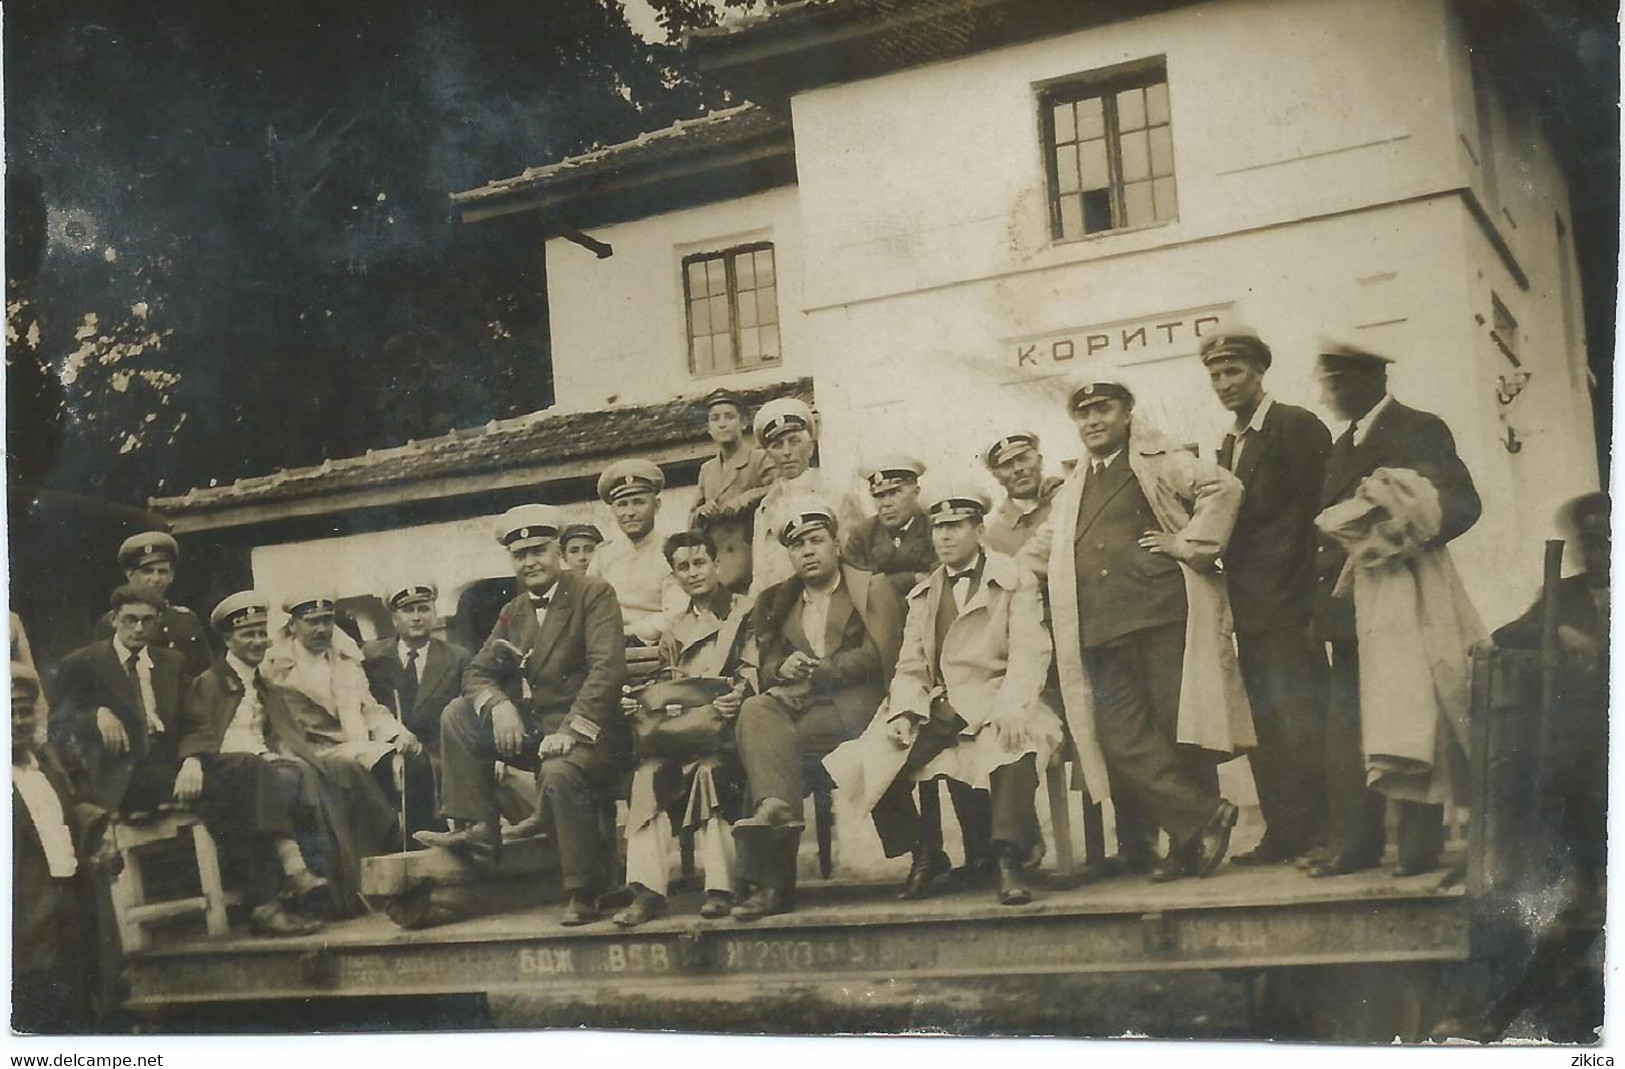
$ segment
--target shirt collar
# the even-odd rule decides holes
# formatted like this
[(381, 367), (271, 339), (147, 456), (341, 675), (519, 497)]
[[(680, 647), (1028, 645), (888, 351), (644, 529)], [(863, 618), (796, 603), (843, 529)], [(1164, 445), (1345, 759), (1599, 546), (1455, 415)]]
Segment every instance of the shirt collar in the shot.
[(234, 653), (228, 651), (225, 657), (226, 663), (243, 683), (248, 684), (254, 679), (257, 671), (254, 667), (249, 666)]
[(985, 551), (978, 551), (977, 555), (967, 568), (948, 572), (950, 580), (957, 576), (971, 575), (973, 578), (982, 572), (986, 559)]
[(1102, 468), (1108, 467), (1123, 453), (1124, 449), (1120, 447), (1119, 449), (1105, 458), (1097, 459), (1091, 455), (1086, 455), (1086, 460), (1089, 465), (1089, 469), (1092, 474), (1097, 464)]
[[(413, 648), (403, 639), (397, 639), (397, 645), (398, 659), (404, 664), (413, 650)], [(428, 650), (428, 645), (426, 642), (422, 647), (418, 647), (417, 651), (420, 657), (425, 657)]]
[(1355, 446), (1363, 445), (1370, 432), (1371, 427), (1384, 411), (1393, 403), (1394, 399), (1390, 393), (1385, 393), (1381, 400), (1359, 419), (1352, 441)]
[(844, 580), (842, 575), (837, 571), (835, 583), (823, 591), (816, 591), (803, 584), (802, 597), (803, 602), (809, 602), (821, 600), (828, 600), (840, 587)]
[(1238, 421), (1233, 433), (1238, 437), (1245, 433), (1257, 433), (1261, 432), (1269, 410), (1273, 404), (1273, 398), (1265, 394), (1255, 408), (1250, 419), (1243, 425)]
[(887, 532), (890, 537), (894, 539), (898, 539), (910, 532), (919, 517), (917, 513), (909, 518), (902, 527), (894, 530), (888, 530)]
[(116, 636), (111, 639), (116, 655), (121, 666), (127, 664), (132, 654), (136, 657), (138, 665), (150, 667), (151, 659), (148, 649), (144, 647), (138, 652), (130, 650), (121, 643)]

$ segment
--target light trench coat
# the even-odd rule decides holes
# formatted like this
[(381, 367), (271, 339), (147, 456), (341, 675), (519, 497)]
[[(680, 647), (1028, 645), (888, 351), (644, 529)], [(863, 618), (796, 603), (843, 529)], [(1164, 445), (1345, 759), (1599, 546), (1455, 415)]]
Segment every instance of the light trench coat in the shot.
[[(1224, 576), (1211, 568), (1230, 538), (1244, 490), (1234, 475), (1155, 434), (1135, 431), (1127, 444), (1129, 465), (1162, 530), (1176, 536), (1170, 553), (1180, 564), (1188, 598), (1177, 741), (1229, 758), (1256, 745), (1251, 712), (1236, 658), (1231, 614)], [(1066, 718), (1077, 752), (1077, 770), (1090, 796), (1098, 801), (1110, 797), (1110, 787), (1095, 728), (1093, 695), (1084, 669), (1081, 644), (1080, 612), (1089, 608), (1078, 604), (1074, 544), (1086, 464), (1080, 464), (1057, 492), (1049, 518), (1020, 551), (1019, 564), (1047, 580), (1057, 669)]]
[(936, 619), (947, 585), (946, 569), (940, 567), (910, 591), (902, 647), (888, 696), (863, 734), (835, 749), (824, 762), (839, 791), (867, 813), (902, 770), (908, 751), (888, 739), (890, 721), (906, 716), (923, 723), (929, 716), (933, 699), (943, 694), (966, 724), (957, 742), (913, 774), (917, 782), (943, 775), (985, 789), (991, 772), (1032, 752), (1042, 769), (1063, 739), (1060, 722), (1041, 696), (1052, 652), (1044, 626), (1037, 578), (1020, 570), (1012, 557), (987, 552), (980, 584), (946, 631), (938, 659)]

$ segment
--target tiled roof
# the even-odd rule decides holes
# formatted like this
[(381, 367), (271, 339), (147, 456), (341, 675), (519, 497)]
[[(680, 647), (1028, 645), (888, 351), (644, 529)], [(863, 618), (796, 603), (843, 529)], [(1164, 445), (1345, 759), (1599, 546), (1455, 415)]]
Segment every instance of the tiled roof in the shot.
[(547, 194), (632, 172), (649, 169), (690, 156), (737, 147), (746, 147), (754, 142), (773, 143), (781, 141), (785, 152), (791, 151), (790, 120), (747, 103), (643, 134), (633, 140), (600, 148), (550, 164), (529, 168), (515, 177), (490, 181), (482, 187), (452, 194), (453, 203), (465, 208), (516, 194)]
[[(150, 507), (168, 517), (252, 504), (258, 505), (354, 490), (372, 489), (489, 471), (568, 462), (703, 441), (706, 418), (699, 394), (657, 403), (569, 413), (537, 413), (489, 424), (366, 454), (239, 480), (227, 486), (195, 488), (182, 495), (150, 499)], [(812, 401), (813, 382), (805, 378), (738, 391), (753, 408), (775, 397), (793, 396)]]

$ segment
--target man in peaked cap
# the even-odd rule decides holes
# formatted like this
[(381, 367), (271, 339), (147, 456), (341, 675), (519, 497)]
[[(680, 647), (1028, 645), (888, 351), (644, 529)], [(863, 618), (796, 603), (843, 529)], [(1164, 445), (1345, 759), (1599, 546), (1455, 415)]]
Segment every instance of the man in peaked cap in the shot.
[(708, 432), (718, 451), (701, 466), (698, 477), (698, 495), (689, 519), (692, 527), (708, 530), (717, 546), (720, 579), (723, 585), (742, 593), (749, 588), (751, 576), (751, 523), (753, 514), (774, 479), (774, 463), (765, 451), (746, 437), (750, 410), (741, 396), (721, 386), (704, 397)]
[(793, 908), (796, 851), (808, 771), (821, 776), (819, 762), (839, 744), (860, 734), (872, 718), (896, 664), (902, 629), (902, 605), (889, 581), (843, 564), (835, 510), (815, 499), (787, 502), (779, 537), (795, 573), (764, 591), (753, 609), (750, 627), (758, 645), (761, 693), (745, 700), (734, 731), (747, 784), (746, 818), (735, 823), (739, 873), (753, 891), (733, 912), (737, 920), (752, 920)]
[[(1442, 513), (1438, 544), (1447, 544), (1471, 528), (1481, 514), (1481, 503), (1470, 473), (1458, 455), (1452, 433), (1441, 417), (1400, 404), (1388, 390), (1387, 371), (1393, 359), (1347, 342), (1323, 339), (1316, 367), (1326, 407), (1337, 419), (1349, 421), (1330, 449), (1319, 504), (1324, 509), (1355, 496), (1363, 479), (1380, 467), (1414, 470), (1436, 488)], [(1363, 744), (1359, 680), (1362, 668), (1352, 600), (1333, 596), (1348, 556), (1334, 540), (1321, 533), (1315, 558), (1318, 583), (1312, 627), (1313, 638), (1331, 645), (1330, 689), (1326, 723), (1327, 851), (1308, 866), (1310, 876), (1333, 876), (1379, 866), (1385, 847), (1385, 798), (1369, 787)], [(1439, 805), (1396, 799), (1397, 876), (1429, 871), (1437, 865), (1443, 845), (1443, 808)]]
[(1315, 519), (1332, 436), (1312, 412), (1277, 400), (1266, 392), (1264, 378), (1272, 363), (1272, 351), (1252, 329), (1235, 326), (1205, 337), (1199, 352), (1218, 401), (1236, 420), (1218, 447), (1217, 464), (1234, 473), (1246, 489), (1224, 560), (1240, 665), (1258, 736), (1258, 748), (1248, 756), (1267, 830), (1257, 848), (1232, 860), (1242, 866), (1296, 859), (1324, 840), (1325, 770), (1324, 722), (1327, 669), (1324, 645), (1311, 639), (1308, 628), (1315, 600)]
[[(862, 736), (831, 754), (824, 764), (843, 793), (868, 804), (887, 857), (912, 853), (912, 865), (900, 898), (926, 898), (950, 868), (943, 846), (937, 777), (948, 779), (964, 834), (967, 869), (981, 852), (997, 856), (1000, 903), (1017, 906), (1031, 900), (1021, 871), (1043, 855), (1035, 802), (1039, 767), (1046, 764), (1063, 737), (1059, 719), (1042, 698), (1051, 652), (1037, 579), (1008, 556), (984, 550), (981, 537), (989, 500), (977, 486), (958, 483), (933, 494), (927, 511), (939, 567), (909, 592), (907, 620), (884, 722), (876, 719)], [(917, 783), (920, 803), (916, 812), (913, 796)]]
[(1002, 436), (983, 451), (983, 463), (1005, 491), (1005, 501), (987, 518), (984, 534), (984, 544), (993, 551), (1013, 556), (1048, 517), (1051, 501), (1064, 480), (1057, 476), (1046, 476), (1038, 435), (1028, 431), (1018, 431)]
[(665, 478), (660, 468), (648, 460), (630, 459), (613, 464), (601, 474), (597, 486), (598, 498), (612, 509), (621, 537), (607, 541), (594, 555), (586, 574), (605, 580), (614, 590), (621, 608), (627, 638), (649, 646), (659, 641), (661, 615), (668, 611), (680, 610), (685, 600), (662, 552), (662, 538), (654, 532)]
[(614, 590), (602, 578), (564, 570), (558, 543), (563, 516), (552, 506), (533, 504), (511, 509), (496, 522), (496, 538), (508, 554), (522, 592), (503, 608), (489, 637), (463, 674), (463, 694), (442, 713), (443, 813), (448, 819), (448, 833), (418, 832), (419, 842), (450, 849), (476, 864), (494, 864), (501, 849), (495, 761), (536, 773), (539, 791), (537, 821), (558, 847), (563, 887), (570, 896), (560, 922), (568, 926), (587, 924), (598, 917), (597, 896), (605, 887), (615, 860), (615, 847), (603, 834), (600, 815), (613, 798), (630, 746), (619, 702), (627, 671), (621, 614)]
[(589, 523), (575, 523), (567, 526), (562, 531), (560, 540), (565, 566), (572, 571), (585, 574), (598, 549), (604, 543), (604, 538), (597, 525)]
[[(179, 652), (185, 659), (188, 679), (209, 668), (214, 656), (204, 627), (197, 615), (184, 606), (168, 602), (167, 593), (174, 580), (180, 554), (176, 540), (166, 532), (143, 532), (125, 539), (118, 551), (119, 564), (131, 586), (152, 591), (161, 613), (151, 640), (155, 646)], [(92, 636), (96, 641), (111, 638), (114, 631), (112, 616), (110, 612), (97, 621)]]
[(846, 534), (843, 558), (852, 566), (887, 576), (901, 597), (929, 574), (936, 564), (927, 518), (919, 503), (919, 480), (925, 471), (925, 465), (913, 457), (898, 454), (881, 458), (862, 472), (876, 508), (876, 515), (859, 520)]
[(837, 504), (839, 521), (844, 527), (857, 523), (860, 511), (846, 496), (835, 492), (821, 469), (811, 466), (817, 449), (817, 426), (810, 406), (796, 398), (779, 398), (762, 405), (754, 420), (755, 435), (775, 464), (775, 481), (756, 510), (753, 523), (751, 595), (759, 600), (766, 588), (789, 579), (794, 571), (780, 541), (780, 534), (798, 502), (813, 498)]

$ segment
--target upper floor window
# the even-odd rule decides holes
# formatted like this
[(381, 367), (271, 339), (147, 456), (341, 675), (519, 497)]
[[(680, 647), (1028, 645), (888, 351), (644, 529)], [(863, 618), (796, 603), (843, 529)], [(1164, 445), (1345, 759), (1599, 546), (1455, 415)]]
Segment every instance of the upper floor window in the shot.
[(1160, 63), (1156, 68), (1113, 77), (1110, 73), (1047, 88), (1041, 98), (1043, 133), (1048, 161), (1052, 236), (1059, 239), (1076, 238), (1108, 231), (1146, 226), (1178, 218), (1168, 86), (1165, 72)]
[(710, 253), (695, 254), (684, 258), (683, 267), (690, 369), (696, 375), (724, 373), (778, 362), (781, 355), (774, 250), (770, 242), (759, 242)]

